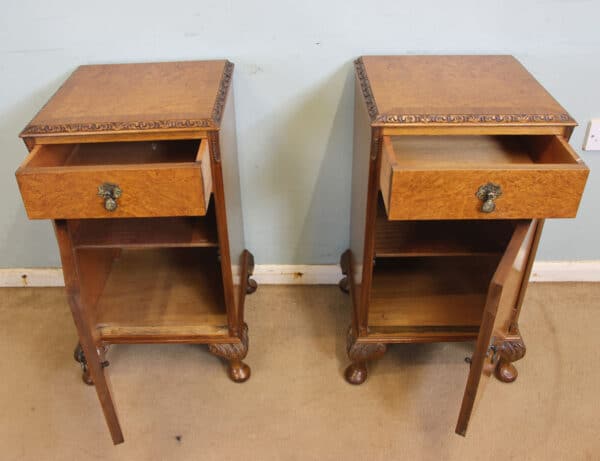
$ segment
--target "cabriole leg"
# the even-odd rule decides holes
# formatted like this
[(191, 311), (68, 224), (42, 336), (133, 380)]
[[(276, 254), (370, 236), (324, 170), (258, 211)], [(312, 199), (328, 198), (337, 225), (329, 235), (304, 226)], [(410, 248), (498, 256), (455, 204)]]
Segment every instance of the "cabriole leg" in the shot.
[(247, 355), (248, 347), (248, 329), (246, 324), (243, 325), (241, 338), (239, 343), (226, 343), (222, 344), (218, 343), (213, 344), (209, 344), (209, 351), (213, 354), (228, 360), (228, 376), (235, 382), (243, 382), (249, 379), (251, 372), (250, 367), (241, 360)]
[(79, 342), (74, 351), (74, 358), (80, 365), (82, 369), (82, 379), (85, 384), (89, 385), (93, 385), (94, 383), (91, 377), (87, 363), (86, 357)]
[(499, 356), (499, 360), (495, 372), (496, 378), (503, 382), (510, 383), (515, 381), (519, 373), (513, 363), (523, 358), (526, 352), (526, 347), (520, 334), (517, 328), (517, 336), (508, 338), (501, 343), (497, 350)]
[(347, 338), (347, 349), (348, 355), (352, 363), (345, 369), (345, 377), (348, 382), (355, 385), (361, 384), (367, 379), (367, 361), (379, 358), (386, 352), (386, 345), (383, 343), (360, 343), (349, 328)]

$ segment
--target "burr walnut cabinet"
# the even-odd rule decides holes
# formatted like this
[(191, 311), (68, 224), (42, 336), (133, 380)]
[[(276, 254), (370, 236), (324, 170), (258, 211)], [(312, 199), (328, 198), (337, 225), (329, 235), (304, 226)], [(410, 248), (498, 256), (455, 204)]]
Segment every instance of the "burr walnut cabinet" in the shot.
[(227, 360), (230, 379), (241, 383), (250, 376), (250, 369), (243, 361), (248, 349), (248, 335), (244, 317), (244, 296), (257, 288), (251, 277), (254, 259), (244, 246), (232, 87), (233, 64), (227, 61), (182, 62), (83, 66), (76, 70), (20, 134), (30, 153), (16, 173), (26, 212), (31, 219), (52, 219), (61, 256), (68, 301), (79, 336), (74, 358), (82, 365), (84, 382), (94, 384), (114, 443), (124, 441), (107, 374), (107, 348), (114, 343), (206, 343), (212, 353)]
[(344, 376), (352, 384), (362, 384), (367, 376), (367, 362), (384, 354), (389, 343), (475, 341), (455, 432), (465, 435), (472, 411), (486, 378), (493, 374), (503, 382), (514, 382), (518, 373), (513, 363), (525, 355), (525, 345), (517, 322), (545, 218), (575, 217), (589, 170), (567, 142), (576, 123), (513, 56), (368, 56), (355, 61), (356, 84), (350, 249), (342, 255), (340, 288), (351, 295), (353, 310), (346, 346), (351, 363)]

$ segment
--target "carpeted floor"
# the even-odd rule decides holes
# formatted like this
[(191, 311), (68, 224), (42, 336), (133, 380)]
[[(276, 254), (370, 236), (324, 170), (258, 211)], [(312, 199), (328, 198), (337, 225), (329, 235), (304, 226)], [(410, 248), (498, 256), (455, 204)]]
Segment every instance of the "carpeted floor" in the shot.
[(233, 384), (226, 376), (224, 364), (200, 345), (113, 346), (109, 353), (111, 377), (126, 443), (113, 447), (94, 390), (81, 382), (79, 370), (71, 355), (77, 336), (61, 289), (0, 289), (0, 459), (7, 460), (339, 460), (454, 460), (517, 459), (554, 460), (600, 459), (600, 284), (532, 284), (526, 298), (520, 325), (528, 348), (526, 357), (517, 364), (521, 375), (513, 385), (491, 381), (473, 419), (466, 439), (453, 433), (469, 366), (463, 361), (472, 348), (467, 344), (391, 346), (386, 356), (370, 368), (370, 377), (364, 385), (356, 387), (346, 384), (341, 375), (346, 364), (345, 331), (349, 322), (349, 299), (333, 286), (263, 286), (247, 301), (247, 318), (250, 330), (250, 351), (246, 361), (252, 368), (252, 378), (245, 384)]

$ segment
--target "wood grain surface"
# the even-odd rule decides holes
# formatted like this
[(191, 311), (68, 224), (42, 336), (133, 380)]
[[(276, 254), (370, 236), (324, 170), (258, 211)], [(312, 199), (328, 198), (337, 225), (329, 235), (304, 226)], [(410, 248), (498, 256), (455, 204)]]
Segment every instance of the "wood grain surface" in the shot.
[(158, 249), (141, 251), (124, 250), (120, 258), (115, 262), (97, 306), (97, 324), (102, 340), (106, 342), (193, 342), (194, 337), (200, 342), (206, 341), (207, 336), (220, 335), (227, 338), (227, 319), (222, 290), (215, 249), (187, 249)]
[(355, 64), (362, 69), (367, 81), (368, 91), (363, 93), (372, 95), (364, 98), (369, 100), (371, 118), (374, 124), (383, 125), (393, 124), (432, 125), (440, 124), (463, 125), (527, 124), (546, 125), (550, 124), (575, 125), (575, 121), (513, 56), (459, 56), (423, 56), (413, 55), (409, 56), (364, 56)]
[(469, 421), (477, 400), (481, 398), (487, 378), (491, 376), (495, 365), (494, 360), (494, 354), (490, 352), (490, 345), (494, 344), (492, 336), (496, 330), (506, 332), (505, 320), (506, 312), (512, 317), (511, 313), (518, 295), (522, 272), (526, 265), (535, 229), (531, 222), (527, 221), (518, 224), (490, 282), (476, 345), (473, 355), (463, 398), (456, 427), (456, 433), (465, 436)]
[[(380, 186), (387, 203), (388, 219), (504, 219), (557, 218), (575, 217), (589, 171), (563, 139), (551, 136), (514, 137), (506, 136), (399, 136), (395, 137), (384, 137), (384, 159), (380, 180)], [(482, 201), (475, 196), (478, 188), (488, 183), (493, 183), (501, 186), (502, 194), (496, 201), (496, 210), (491, 213), (481, 212)]]
[(29, 137), (56, 135), (74, 135), (133, 131), (173, 132), (182, 130), (214, 128), (219, 126), (224, 98), (230, 82), (233, 65), (225, 60), (205, 61), (88, 65), (78, 67), (22, 132), (20, 136)]
[[(59, 219), (176, 216), (200, 216), (205, 214), (212, 185), (207, 144), (203, 141), (198, 149), (198, 141), (165, 141), (161, 142), (96, 143), (36, 146), (16, 173), (17, 179), (28, 216), (32, 219)], [(113, 211), (107, 211), (104, 206), (104, 199), (98, 196), (98, 186), (104, 183), (115, 183), (122, 189), (122, 196), (117, 199), (118, 207)]]
[(478, 330), (485, 302), (488, 286), (500, 257), (497, 256), (400, 258), (391, 260), (377, 260), (373, 274), (369, 314), (369, 327), (399, 327), (396, 336), (404, 334), (409, 336), (424, 329), (443, 329), (450, 337), (454, 328), (462, 335), (462, 327), (474, 327)]
[(441, 227), (440, 221), (391, 221), (387, 217), (383, 201), (380, 196), (375, 235), (375, 253), (377, 258), (388, 257), (458, 256), (481, 255), (490, 255), (503, 253), (512, 234), (515, 222), (508, 220), (491, 221), (487, 220), (445, 220)]

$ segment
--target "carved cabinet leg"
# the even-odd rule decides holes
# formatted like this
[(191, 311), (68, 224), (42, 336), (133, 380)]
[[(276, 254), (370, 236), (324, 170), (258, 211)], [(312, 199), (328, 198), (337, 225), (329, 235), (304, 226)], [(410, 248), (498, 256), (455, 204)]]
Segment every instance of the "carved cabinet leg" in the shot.
[(91, 377), (88, 367), (86, 358), (82, 348), (80, 344), (78, 343), (74, 351), (74, 360), (81, 364), (82, 372), (82, 379), (85, 384), (89, 385), (93, 385), (94, 383)]
[(349, 272), (350, 256), (350, 250), (345, 251), (340, 258), (340, 263), (342, 274), (345, 276), (339, 281), (338, 285), (341, 291), (348, 294), (350, 289), (349, 284), (349, 280), (348, 276)]
[(243, 325), (241, 338), (239, 343), (221, 343), (209, 344), (209, 351), (213, 354), (228, 360), (228, 376), (235, 382), (244, 382), (250, 377), (251, 371), (249, 366), (242, 361), (247, 354), (248, 348), (248, 329), (246, 324)]
[(513, 363), (523, 358), (526, 352), (526, 347), (520, 334), (517, 328), (517, 336), (508, 338), (501, 343), (497, 348), (497, 352), (499, 356), (498, 363), (495, 372), (496, 378), (503, 382), (510, 383), (515, 381), (519, 373)]
[(386, 352), (386, 345), (383, 343), (362, 343), (357, 341), (353, 334), (349, 328), (347, 338), (347, 349), (348, 355), (352, 363), (345, 369), (345, 377), (348, 382), (356, 385), (361, 384), (367, 379), (367, 361), (379, 358)]

